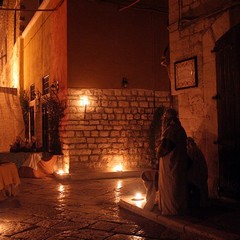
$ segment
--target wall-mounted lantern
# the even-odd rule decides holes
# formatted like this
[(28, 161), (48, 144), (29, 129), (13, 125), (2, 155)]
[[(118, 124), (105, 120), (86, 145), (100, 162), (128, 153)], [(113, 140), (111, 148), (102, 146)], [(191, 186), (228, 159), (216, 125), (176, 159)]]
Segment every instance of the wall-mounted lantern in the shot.
[(122, 86), (123, 88), (127, 88), (128, 86), (128, 79), (124, 77), (122, 79)]

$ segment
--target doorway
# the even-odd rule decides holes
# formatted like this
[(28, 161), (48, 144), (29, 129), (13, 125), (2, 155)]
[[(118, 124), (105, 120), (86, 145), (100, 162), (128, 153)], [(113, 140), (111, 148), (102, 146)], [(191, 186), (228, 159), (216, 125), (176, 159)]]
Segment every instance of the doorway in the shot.
[(219, 195), (240, 200), (240, 43), (240, 24), (230, 30), (217, 41), (215, 46), (216, 56), (217, 82), (217, 100), (218, 122), (219, 166)]

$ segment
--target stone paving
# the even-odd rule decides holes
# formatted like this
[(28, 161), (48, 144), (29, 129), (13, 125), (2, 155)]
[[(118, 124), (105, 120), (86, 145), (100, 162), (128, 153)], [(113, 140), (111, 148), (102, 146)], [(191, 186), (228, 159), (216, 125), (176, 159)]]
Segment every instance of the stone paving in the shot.
[(208, 240), (198, 236), (184, 234), (180, 232), (172, 230), (119, 207), (118, 203), (122, 196), (131, 194), (135, 191), (144, 191), (143, 185), (135, 183), (140, 180), (135, 178), (119, 179), (85, 180), (77, 181), (60, 181), (52, 177), (42, 179), (32, 179), (22, 178), (20, 192), (17, 197), (0, 202), (0, 239), (5, 240), (9, 239), (52, 240), (62, 239), (66, 240), (85, 239), (89, 239), (99, 240), (103, 239), (112, 240), (158, 240)]

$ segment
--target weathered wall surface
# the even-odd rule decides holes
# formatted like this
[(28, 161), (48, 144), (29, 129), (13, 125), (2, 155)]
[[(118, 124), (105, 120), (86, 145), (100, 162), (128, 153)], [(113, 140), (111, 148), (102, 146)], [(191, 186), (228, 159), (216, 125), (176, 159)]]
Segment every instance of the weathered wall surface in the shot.
[[(63, 123), (61, 132), (63, 145), (63, 150), (65, 157), (70, 163), (70, 172), (75, 173), (88, 170), (95, 170), (110, 171), (117, 164), (122, 164), (125, 169), (135, 169), (143, 167), (150, 167), (150, 153), (149, 142), (150, 128), (156, 108), (162, 106), (169, 107), (169, 92), (134, 89), (68, 89), (68, 108), (66, 117)], [(81, 97), (87, 96), (89, 100), (89, 105), (85, 107), (81, 105)]]
[[(20, 35), (20, 20), (19, 18), (20, 14), (18, 10), (17, 12), (11, 11), (0, 11), (0, 87), (8, 87), (19, 88), (19, 56), (20, 44), (19, 40), (16, 44), (17, 39)], [(20, 4), (20, 0), (11, 0), (9, 1), (4, 1), (4, 8), (19, 8)]]
[(4, 152), (9, 151), (10, 147), (10, 143), (11, 145), (15, 140), (18, 135), (22, 137), (24, 140), (24, 127), (23, 120), (19, 98), (17, 95), (17, 91), (16, 89), (4, 88), (0, 88), (0, 120), (1, 118), (0, 125), (0, 152)]
[[(15, 139), (17, 135), (19, 135), (24, 138), (24, 128), (21, 109), (18, 93), (21, 75), (20, 64), (21, 58), (22, 56), (20, 50), (21, 46), (21, 42), (18, 38), (20, 34), (20, 18), (19, 20), (20, 12), (18, 11), (9, 11), (1, 10), (0, 13), (0, 117), (1, 121), (0, 132), (0, 151), (9, 151), (10, 145)], [(8, 1), (3, 1), (3, 7), (11, 9), (12, 8), (19, 8), (20, 4), (20, 0), (12, 0)]]
[[(29, 24), (24, 31), (22, 36), (23, 38), (23, 65), (24, 89), (29, 92), (31, 84), (35, 84), (35, 91), (40, 93), (40, 98), (42, 93), (42, 78), (48, 75), (50, 84), (55, 80), (59, 82), (60, 89), (63, 90), (67, 85), (67, 48), (66, 5), (66, 1), (64, 1), (62, 5), (56, 8), (60, 2), (56, 0), (52, 1), (44, 1), (40, 8), (48, 10), (52, 8), (52, 11), (36, 12)], [(35, 99), (29, 103), (34, 106), (35, 118), (35, 134), (38, 139), (42, 139), (42, 127), (41, 108), (42, 100), (40, 100), (40, 106), (36, 107)]]
[[(172, 93), (178, 97), (178, 107), (181, 121), (189, 136), (193, 137), (205, 155), (208, 164), (209, 176), (209, 193), (213, 196), (217, 196), (218, 180), (219, 176), (218, 147), (215, 143), (218, 138), (217, 111), (217, 103), (213, 98), (216, 94), (216, 70), (215, 55), (213, 49), (217, 40), (233, 26), (239, 21), (236, 12), (239, 12), (239, 7), (230, 12), (231, 1), (185, 1), (169, 0), (170, 9), (169, 18), (170, 28), (169, 26), (170, 38), (170, 57), (171, 61), (170, 70)], [(175, 77), (174, 62), (197, 56), (197, 66), (198, 86), (193, 88), (175, 90)], [(209, 14), (209, 5), (212, 8)]]
[[(59, 81), (61, 86), (66, 85), (66, 71), (67, 67), (66, 48), (66, 4), (63, 3), (58, 9), (51, 11), (41, 12), (37, 12), (32, 19), (30, 23), (24, 31), (23, 33), (24, 45), (24, 88), (29, 90), (30, 85), (34, 83), (37, 91), (38, 90), (42, 93), (42, 78), (47, 75), (49, 75), (50, 81), (57, 80)], [(45, 1), (46, 4), (42, 7), (46, 9), (54, 9), (60, 1), (55, 0), (53, 1)]]

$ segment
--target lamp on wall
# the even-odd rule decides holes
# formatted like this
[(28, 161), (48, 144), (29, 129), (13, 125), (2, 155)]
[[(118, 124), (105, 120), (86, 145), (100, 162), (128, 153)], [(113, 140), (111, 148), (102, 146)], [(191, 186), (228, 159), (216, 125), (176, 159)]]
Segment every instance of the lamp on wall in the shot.
[(124, 77), (122, 79), (122, 86), (123, 88), (127, 88), (128, 86), (128, 79)]

